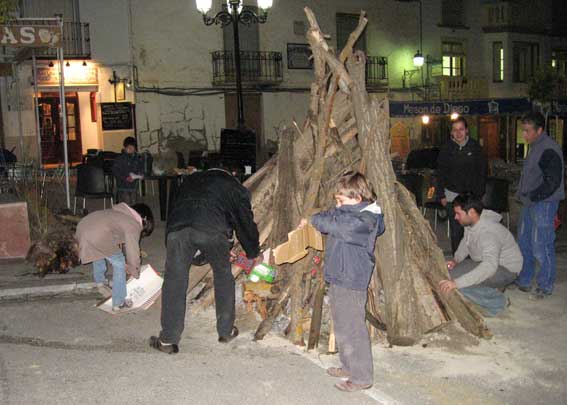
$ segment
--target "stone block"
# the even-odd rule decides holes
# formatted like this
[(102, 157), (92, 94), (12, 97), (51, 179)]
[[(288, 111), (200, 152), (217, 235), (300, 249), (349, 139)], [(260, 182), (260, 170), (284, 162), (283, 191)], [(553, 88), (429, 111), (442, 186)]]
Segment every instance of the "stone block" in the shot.
[(27, 202), (10, 203), (0, 204), (0, 260), (7, 259), (20, 259), (25, 258), (31, 244), (30, 235), (30, 229), (27, 206)]

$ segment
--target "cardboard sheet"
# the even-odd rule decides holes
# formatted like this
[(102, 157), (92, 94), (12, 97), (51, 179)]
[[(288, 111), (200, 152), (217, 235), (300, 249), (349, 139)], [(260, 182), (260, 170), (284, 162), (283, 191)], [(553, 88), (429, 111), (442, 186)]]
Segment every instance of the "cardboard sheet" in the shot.
[(97, 306), (98, 308), (108, 313), (115, 314), (120, 314), (134, 312), (147, 309), (160, 297), (163, 281), (163, 279), (149, 264), (141, 266), (140, 279), (131, 278), (127, 283), (127, 298), (132, 299), (133, 303), (132, 308), (117, 313), (112, 311), (112, 297)]
[(324, 248), (322, 234), (315, 229), (312, 225), (308, 224), (301, 229), (292, 231), (288, 235), (288, 242), (280, 245), (273, 250), (275, 262), (278, 265), (285, 263), (293, 263), (305, 257), (308, 253), (308, 246), (321, 252)]

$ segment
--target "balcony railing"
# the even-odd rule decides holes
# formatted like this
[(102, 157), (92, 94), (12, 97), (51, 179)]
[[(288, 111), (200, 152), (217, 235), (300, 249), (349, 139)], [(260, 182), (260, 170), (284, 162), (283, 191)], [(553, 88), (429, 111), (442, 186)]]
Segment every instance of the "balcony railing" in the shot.
[[(240, 51), (241, 71), (241, 76), (243, 84), (257, 84), (272, 85), (281, 82), (283, 79), (282, 54), (280, 52), (250, 51)], [(234, 84), (236, 80), (234, 57), (233, 51), (216, 51), (212, 53), (213, 85), (225, 85)]]
[(366, 79), (366, 84), (369, 89), (386, 88), (388, 85), (388, 62), (386, 57), (374, 56), (367, 56), (365, 75)]
[[(71, 22), (64, 22), (63, 29), (63, 39), (64, 57), (71, 59), (90, 59), (91, 55), (90, 36), (89, 23)], [(45, 48), (37, 54), (38, 58), (56, 58), (57, 52), (56, 48)]]
[(454, 100), (475, 99), (488, 97), (488, 81), (483, 79), (474, 79), (463, 77), (451, 77), (443, 76), (440, 81), (440, 95), (441, 99)]

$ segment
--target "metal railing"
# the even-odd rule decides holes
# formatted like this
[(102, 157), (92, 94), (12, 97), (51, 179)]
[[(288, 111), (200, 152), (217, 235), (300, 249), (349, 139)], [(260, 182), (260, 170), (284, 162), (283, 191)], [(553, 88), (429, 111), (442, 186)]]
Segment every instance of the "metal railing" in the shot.
[(386, 57), (376, 56), (367, 56), (366, 66), (365, 73), (366, 80), (366, 84), (368, 88), (384, 88), (388, 86), (388, 62)]
[(484, 98), (488, 97), (488, 81), (484, 79), (480, 79), (463, 77), (453, 77), (443, 76), (440, 81), (440, 95), (441, 99), (456, 100)]
[[(90, 33), (90, 28), (89, 23), (71, 22), (64, 22), (63, 29), (63, 39), (64, 57), (73, 59), (89, 59), (91, 56)], [(45, 48), (37, 53), (37, 58), (56, 58), (57, 54), (57, 50), (54, 48)]]
[[(241, 69), (242, 83), (267, 84), (275, 84), (283, 81), (282, 53), (278, 52), (254, 51), (240, 51)], [(216, 51), (212, 52), (213, 84), (220, 85), (233, 84), (236, 80), (234, 57), (233, 51)]]

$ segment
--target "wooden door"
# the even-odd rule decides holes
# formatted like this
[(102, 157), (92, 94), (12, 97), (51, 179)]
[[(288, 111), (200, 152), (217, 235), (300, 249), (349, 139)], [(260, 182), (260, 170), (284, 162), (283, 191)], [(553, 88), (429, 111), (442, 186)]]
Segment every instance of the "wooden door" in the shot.
[[(42, 161), (47, 164), (60, 164), (64, 162), (63, 133), (60, 116), (61, 107), (59, 97), (48, 94), (43, 94), (39, 99), (39, 111), (41, 142), (42, 156)], [(82, 146), (80, 128), (80, 115), (77, 96), (74, 92), (73, 94), (66, 95), (66, 121), (68, 137), (68, 154), (70, 162), (80, 162), (82, 159)]]
[(500, 143), (499, 130), (498, 119), (495, 117), (480, 117), (480, 137), (483, 142), (483, 149), (489, 161), (494, 159), (498, 159), (501, 157), (500, 152)]
[[(256, 153), (257, 159), (257, 167), (259, 167), (265, 162), (264, 149), (264, 140), (262, 128), (262, 94), (246, 94), (243, 96), (244, 106), (244, 110), (245, 126), (255, 131), (256, 135), (257, 145)], [(226, 128), (237, 128), (237, 119), (236, 96), (234, 93), (225, 94), (225, 106)]]

